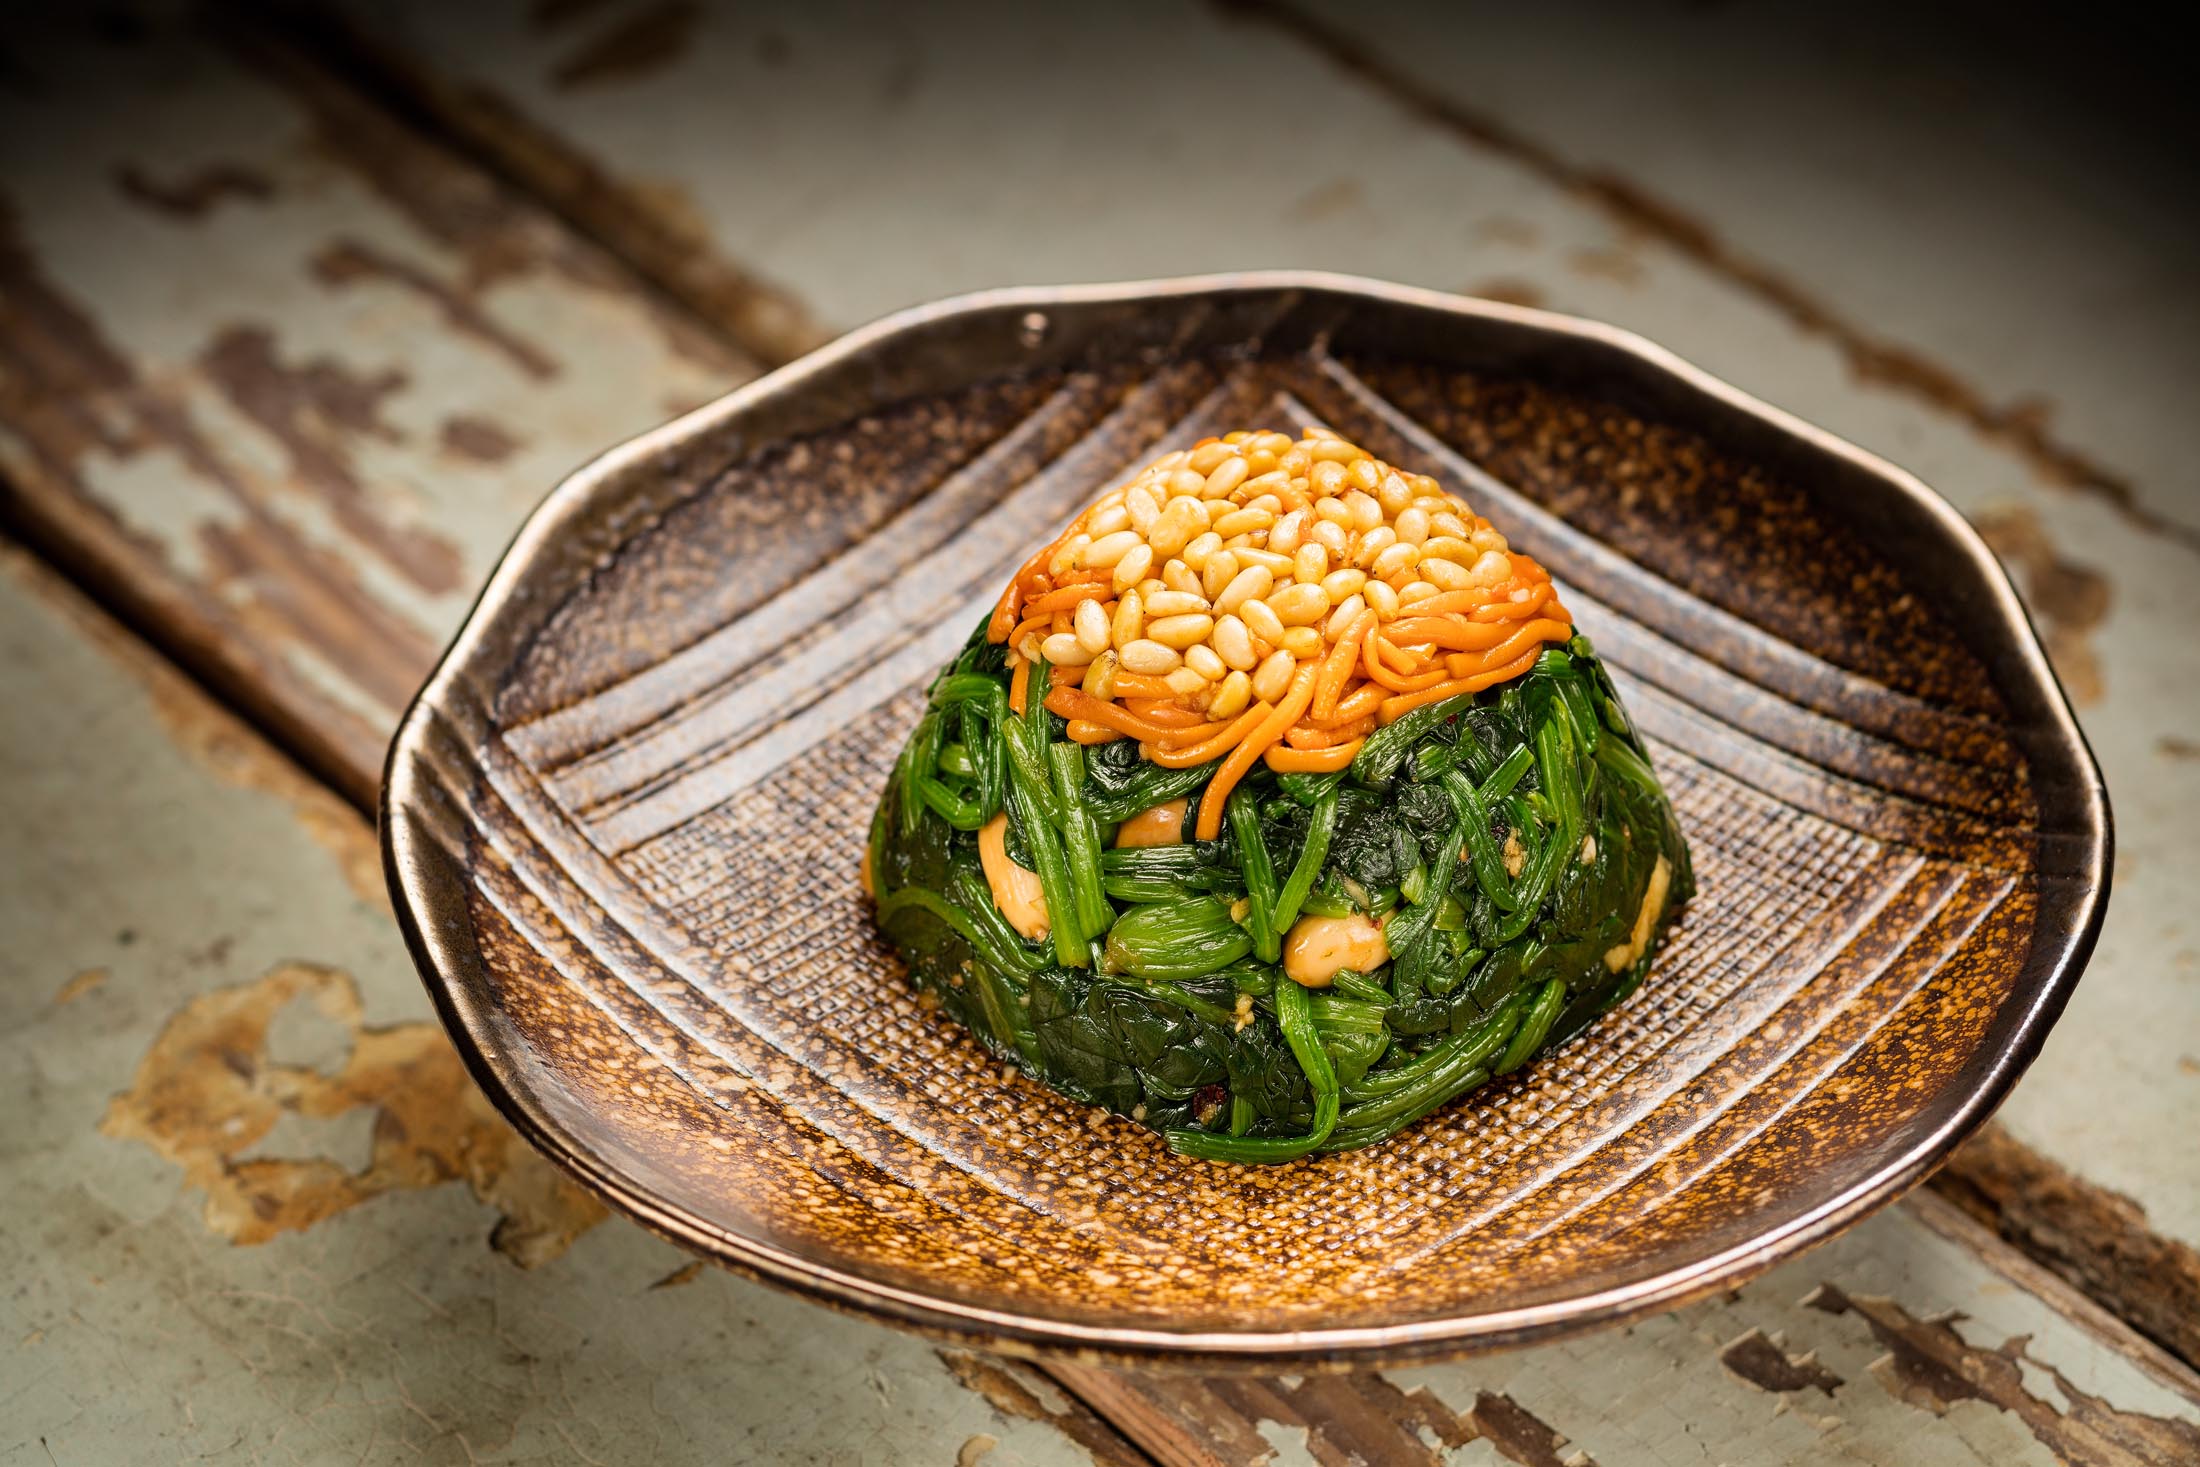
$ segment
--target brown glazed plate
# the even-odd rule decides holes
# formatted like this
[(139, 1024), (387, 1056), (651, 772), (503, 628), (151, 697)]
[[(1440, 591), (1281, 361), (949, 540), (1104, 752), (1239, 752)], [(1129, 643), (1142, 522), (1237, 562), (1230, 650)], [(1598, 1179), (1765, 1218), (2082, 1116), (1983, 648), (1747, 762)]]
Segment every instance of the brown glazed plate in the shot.
[[(382, 815), (389, 877), (420, 970), (479, 1083), (538, 1147), (643, 1225), (739, 1271), (945, 1338), (1103, 1360), (1272, 1367), (1450, 1356), (1615, 1323), (1742, 1280), (1899, 1196), (1986, 1116), (2037, 1051), (2092, 947), (2106, 899), (2111, 831), (2103, 783), (2009, 584), (1972, 530), (1924, 485), (1621, 331), (1556, 315), (1333, 276), (1267, 274), (973, 295), (893, 316), (602, 457), (560, 485), (523, 531), (394, 741)], [(1457, 490), (1559, 579), (1578, 624), (1614, 665), (1694, 850), (1700, 889), (1639, 993), (1538, 1063), (1372, 1149), (1264, 1170), (1175, 1158), (1157, 1136), (1009, 1073), (915, 995), (873, 925), (856, 877), (871, 810), (928, 683), (1033, 544), (1155, 453), (1234, 426), (1324, 424)]]

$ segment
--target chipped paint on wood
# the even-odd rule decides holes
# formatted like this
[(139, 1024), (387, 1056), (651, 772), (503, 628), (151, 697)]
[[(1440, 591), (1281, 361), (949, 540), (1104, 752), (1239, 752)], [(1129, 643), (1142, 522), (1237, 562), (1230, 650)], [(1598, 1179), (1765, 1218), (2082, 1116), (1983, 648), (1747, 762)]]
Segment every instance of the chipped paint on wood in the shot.
[[(0, 92), (0, 137), (54, 139), (40, 150), (8, 148), (0, 175), (0, 477), (29, 530), (170, 651), (243, 703), (357, 800), (370, 798), (385, 736), (523, 512), (578, 461), (662, 419), (665, 401), (705, 398), (748, 375), (749, 365), (554, 220), (276, 47), (249, 46), (250, 63), (160, 22), (114, 45), (72, 40), (57, 26), (24, 43), (17, 60), (36, 85)], [(445, 423), (511, 424), (499, 442), (467, 429), (448, 447)]]
[[(307, 1229), (391, 1191), (464, 1180), (481, 1200), (501, 1210), (491, 1244), (525, 1268), (551, 1260), (607, 1215), (603, 1205), (523, 1143), (474, 1086), (440, 1026), (428, 1021), (376, 1027), (364, 1023), (356, 982), (338, 969), (291, 961), (250, 982), (204, 992), (169, 1018), (140, 1062), (130, 1088), (114, 1097), (100, 1125), (103, 1133), (141, 1142), (181, 1168), (185, 1185), (206, 1192), (203, 1216), (207, 1228), (234, 1243), (263, 1243), (285, 1232)], [(362, 1107), (372, 1111), (372, 1154), (358, 1169), (326, 1156), (248, 1157), (286, 1115), (325, 1122)], [(270, 1052), (269, 1028), (294, 1003), (306, 1004), (343, 1029), (344, 1061), (333, 1072), (284, 1061)]]
[[(1095, 1455), (1048, 1420), (1004, 1414), (917, 1341), (700, 1267), (621, 1220), (583, 1228), (596, 1208), (489, 1116), (448, 1049), (385, 909), (353, 895), (341, 864), (297, 818), (299, 774), (136, 645), (44, 570), (0, 548), (0, 743), (10, 765), (0, 798), (12, 839), (0, 853), (0, 1271), (0, 1461), (137, 1464), (151, 1460), (473, 1463), (951, 1460), (972, 1439), (995, 1438), (988, 1467), (1073, 1467)], [(191, 742), (224, 727), (221, 768)], [(365, 822), (347, 813), (349, 845), (373, 849)]]

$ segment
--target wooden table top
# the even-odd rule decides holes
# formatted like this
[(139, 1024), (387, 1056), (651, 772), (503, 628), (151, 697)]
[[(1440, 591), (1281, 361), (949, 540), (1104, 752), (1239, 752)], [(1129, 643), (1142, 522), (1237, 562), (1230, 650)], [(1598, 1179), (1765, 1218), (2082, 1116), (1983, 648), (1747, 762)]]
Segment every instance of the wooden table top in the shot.
[[(2043, 108), (2018, 57), (1950, 93), (1929, 42), (1879, 55), (1829, 18), (1717, 7), (1439, 20), (1407, 0), (1133, 4), (991, 24), (985, 11), (818, 5), (775, 17), (672, 0), (361, 3), (264, 22), (61, 24), (0, 39), (0, 818), (0, 1456), (0, 1465), (167, 1461), (700, 1462), (2186, 1462), (2200, 1460), (2200, 946), (2184, 887), (2200, 813), (2200, 643), (2146, 633), (2200, 622), (2200, 482), (2180, 441), (2199, 316), (2174, 154), (2105, 127), (2082, 56), (2067, 69), (2067, 110)], [(2116, 897), (2089, 976), (2003, 1115), (1922, 1192), (1742, 1290), (1621, 1331), (1466, 1363), (1381, 1374), (1208, 1380), (1035, 1366), (949, 1351), (701, 1267), (603, 1210), (520, 1143), (473, 1090), (434, 1020), (390, 918), (368, 815), (388, 731), (520, 519), (577, 462), (887, 309), (966, 288), (1271, 265), (1320, 266), (1612, 319), (1916, 471), (1973, 519), (2011, 568), (2106, 772), (2120, 823)]]

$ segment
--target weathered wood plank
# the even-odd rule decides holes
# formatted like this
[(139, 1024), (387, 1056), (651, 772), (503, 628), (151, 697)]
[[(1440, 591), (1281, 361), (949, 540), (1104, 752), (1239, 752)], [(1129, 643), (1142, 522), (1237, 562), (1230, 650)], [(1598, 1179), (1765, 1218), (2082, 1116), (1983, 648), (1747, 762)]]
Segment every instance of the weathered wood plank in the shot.
[(1891, 1211), (1734, 1294), (1619, 1331), (1474, 1362), (1364, 1376), (1308, 1376), (1263, 1380), (1118, 1375), (1057, 1366), (1060, 1376), (1169, 1467), (1266, 1462), (1604, 1464), (1896, 1462), (1918, 1467), (1988, 1462), (2166, 1467), (2200, 1454), (2200, 1421), (2191, 1414), (2193, 1375), (2160, 1352), (2116, 1348), (2132, 1338), (2118, 1323), (2019, 1261), (2008, 1275), (1992, 1267), (2011, 1258), (1945, 1202), (1928, 1196)]
[[(1961, 140), (1910, 147), (1916, 109), (1848, 131), (1860, 161), (1812, 168), (1800, 192), (1751, 186), (1793, 136), (1772, 128), (1730, 180), (1676, 105), (1565, 106), (1598, 72), (1530, 97), (1557, 65), (1523, 16), (1464, 31), (1404, 2), (1377, 19), (1303, 21), (1268, 4), (1207, 8), (1168, 0), (1025, 16), (1008, 27), (986, 6), (929, 15), (921, 27), (859, 3), (768, 15), (729, 7), (622, 5), (575, 11), (505, 2), (461, 7), (408, 3), (346, 6), (380, 77), (595, 229), (610, 232), (637, 204), (720, 259), (776, 280), (835, 326), (956, 288), (1285, 264), (1324, 266), (1551, 305), (1635, 327), (1765, 396), (1914, 468), (1964, 509), (2007, 560), (2075, 700), (2119, 806), (2118, 892), (2092, 969), (2036, 1068), (2004, 1110), (2006, 1133), (2076, 1183), (2063, 1224), (2007, 1210), (1996, 1218), (2200, 1360), (2200, 1326), (2149, 1278), (2200, 1291), (2200, 1161), (2181, 1119), (2200, 1103), (2200, 951), (2183, 911), (2182, 859), (2200, 816), (2200, 760), (2187, 729), (2200, 645), (2146, 631), (2200, 622), (2200, 495), (2174, 394), (2192, 377), (2183, 284), (2163, 284), (2158, 203), (2120, 193), (2131, 238), (2103, 251), (2096, 221), (2034, 228), (2035, 192), (1946, 185), (1932, 218), (1959, 209), (1961, 227), (1929, 232), (1871, 186), (1892, 148), (1915, 152), (1919, 190), (1978, 161)], [(1762, 77), (1733, 89), (1724, 51), (1628, 38), (1670, 21), (1698, 39), (1729, 19), (1655, 10), (1596, 41), (1599, 57), (1660, 57), (1638, 88), (1737, 109), (1763, 103)], [(1134, 103), (1138, 59), (1165, 58), (1167, 76), (1244, 80), (1185, 107)], [(1691, 215), (1604, 165), (1644, 166), (1688, 191)], [(1790, 126), (1869, 111), (1845, 90)], [(1503, 75), (1504, 115), (1489, 116), (1474, 80)], [(2090, 282), (2069, 306), (2037, 309), (2071, 279)], [(2030, 404), (2073, 404), (2049, 434)], [(2091, 302), (2121, 300), (2109, 337)], [(1979, 241), (2019, 238), (2025, 249), (1982, 255)]]
[(0, 545), (0, 819), (11, 836), (0, 852), (0, 1269), (0, 1464), (209, 1461), (696, 1462), (1138, 1463), (1144, 1458), (1030, 1369), (959, 1357), (701, 1266), (603, 1210), (522, 1143), (482, 1100), (435, 1021), (384, 904), (372, 832), (363, 820), (14, 547)]
[(589, 455), (739, 381), (752, 367), (550, 218), (273, 48), (255, 48), (253, 64), (167, 29), (96, 39), (49, 33), (9, 47), (15, 81), (0, 94), (0, 469), (14, 509), (41, 541), (357, 799), (370, 797), (386, 734), (522, 515), (556, 478)]

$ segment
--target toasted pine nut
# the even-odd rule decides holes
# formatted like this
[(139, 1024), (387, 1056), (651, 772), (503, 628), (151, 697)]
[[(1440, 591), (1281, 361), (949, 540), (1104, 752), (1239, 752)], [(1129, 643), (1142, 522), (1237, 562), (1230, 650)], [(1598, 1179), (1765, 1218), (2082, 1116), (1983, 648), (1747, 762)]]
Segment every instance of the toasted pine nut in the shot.
[(1299, 661), (1314, 658), (1322, 649), (1323, 643), (1321, 633), (1312, 625), (1288, 628), (1280, 649)]
[(1085, 531), (1096, 536), (1102, 536), (1125, 529), (1129, 524), (1129, 515), (1121, 504), (1097, 509), (1085, 521)]
[(1163, 677), (1173, 694), (1182, 698), (1203, 692), (1207, 682), (1197, 673), (1188, 668), (1180, 666)]
[(1385, 582), (1378, 580), (1370, 580), (1362, 590), (1367, 603), (1375, 609), (1380, 620), (1387, 622), (1396, 618), (1399, 613), (1399, 597), (1397, 591)]
[(1394, 473), (1385, 476), (1376, 490), (1378, 502), (1388, 516), (1396, 516), (1411, 503), (1412, 493), (1410, 488), (1401, 477)]
[(1493, 529), (1485, 528), (1475, 530), (1469, 540), (1479, 552), (1508, 552), (1510, 547), (1505, 536)]
[(1252, 683), (1247, 671), (1233, 670), (1219, 683), (1208, 709), (1209, 716), (1214, 719), (1231, 719), (1242, 713), (1249, 704), (1252, 694)]
[(1397, 543), (1395, 532), (1387, 525), (1382, 525), (1365, 532), (1358, 538), (1356, 550), (1352, 557), (1353, 564), (1363, 569), (1371, 568), (1382, 551)]
[(1110, 642), (1109, 618), (1100, 600), (1088, 598), (1079, 603), (1073, 616), (1074, 635), (1086, 652), (1095, 656), (1108, 649)]
[(1131, 550), (1115, 563), (1112, 583), (1118, 594), (1136, 585), (1148, 575), (1152, 568), (1154, 553), (1150, 544), (1140, 543), (1133, 546)]
[(1319, 519), (1336, 523), (1341, 525), (1348, 524), (1351, 518), (1351, 511), (1343, 500), (1332, 495), (1324, 495), (1315, 503), (1315, 512)]
[(1346, 441), (1330, 436), (1312, 446), (1312, 456), (1317, 461), (1336, 462), (1340, 464), (1365, 456), (1365, 451)]
[(1119, 659), (1116, 653), (1111, 649), (1099, 654), (1086, 669), (1081, 689), (1089, 695), (1104, 701), (1113, 701), (1115, 677), (1119, 669)]
[(1307, 538), (1322, 546), (1334, 557), (1342, 559), (1349, 545), (1349, 533), (1343, 525), (1335, 521), (1321, 520), (1310, 526)]
[(1294, 510), (1277, 521), (1269, 531), (1267, 548), (1279, 554), (1286, 555), (1294, 553), (1298, 547), (1308, 516), (1304, 510)]
[(1080, 667), (1089, 663), (1094, 654), (1087, 650), (1074, 634), (1065, 632), (1050, 635), (1042, 641), (1040, 649), (1047, 663), (1067, 667)]
[[(1300, 582), (1277, 591), (1267, 598), (1266, 606), (1284, 627), (1308, 625), (1320, 620), (1330, 609), (1329, 598), (1317, 582)], [(1248, 625), (1259, 629), (1248, 617)]]
[(1258, 565), (1268, 570), (1273, 578), (1291, 573), (1293, 563), (1290, 557), (1276, 552), (1271, 541), (1270, 547), (1264, 548), (1248, 546), (1234, 547), (1233, 551), (1243, 565)]
[(1229, 585), (1238, 573), (1239, 567), (1236, 553), (1226, 549), (1218, 552), (1209, 558), (1201, 571), (1201, 590), (1211, 600)]
[(1144, 620), (1142, 596), (1136, 589), (1125, 592), (1119, 600), (1111, 622), (1111, 642), (1119, 652), (1143, 635)]
[(1363, 491), (1374, 491), (1378, 486), (1382, 472), (1377, 463), (1371, 456), (1354, 460), (1350, 466), (1352, 480), (1356, 487)]
[(1161, 504), (1150, 490), (1142, 485), (1135, 485), (1126, 493), (1125, 506), (1131, 527), (1143, 535), (1150, 531), (1160, 512)]
[(1083, 564), (1099, 568), (1112, 568), (1141, 543), (1140, 538), (1134, 531), (1123, 529), (1094, 538), (1083, 552)]
[(1214, 600), (1215, 608), (1222, 612), (1232, 612), (1249, 599), (1265, 596), (1274, 583), (1274, 575), (1267, 567), (1257, 564), (1250, 564), (1238, 571)]
[(1469, 588), (1474, 582), (1471, 574), (1467, 568), (1448, 560), (1432, 558), (1424, 560), (1418, 568), (1423, 577), (1443, 590), (1461, 590)]
[(1235, 669), (1249, 671), (1258, 663), (1246, 623), (1234, 615), (1224, 615), (1218, 620), (1211, 638), (1212, 646), (1226, 665)]
[(1470, 579), (1472, 584), (1484, 586), (1494, 586), (1512, 578), (1514, 572), (1510, 556), (1503, 552), (1491, 551), (1485, 553), (1475, 561), (1470, 569)]
[(1392, 524), (1400, 542), (1418, 546), (1428, 538), (1430, 525), (1428, 513), (1414, 506), (1398, 513)]
[(1119, 649), (1120, 660), (1124, 669), (1136, 674), (1151, 676), (1162, 676), (1177, 669), (1181, 661), (1178, 651), (1158, 641), (1140, 638)]
[(1224, 461), (1236, 458), (1228, 441), (1218, 440), (1196, 447), (1190, 454), (1187, 465), (1192, 471), (1209, 476)]
[(1412, 568), (1418, 565), (1421, 555), (1419, 547), (1413, 544), (1399, 543), (1388, 547), (1377, 555), (1371, 569), (1377, 578), (1386, 580), (1398, 571)]
[(1229, 669), (1210, 645), (1198, 644), (1185, 649), (1183, 654), (1185, 665), (1205, 680), (1211, 682), (1221, 679)]
[(1402, 612), (1410, 612), (1417, 603), (1428, 599), (1439, 593), (1439, 588), (1427, 580), (1415, 579), (1397, 588), (1397, 593)]
[(1294, 578), (1301, 582), (1317, 582), (1327, 573), (1329, 557), (1327, 547), (1317, 543), (1301, 545), (1294, 559)]
[(1185, 548), (1194, 537), (1205, 530), (1205, 517), (1198, 500), (1172, 499), (1159, 516), (1147, 537), (1158, 555), (1175, 556)]
[(1213, 629), (1213, 618), (1203, 613), (1194, 613), (1149, 618), (1147, 629), (1147, 637), (1180, 653), (1195, 643), (1204, 642)]
[(1050, 559), (1048, 567), (1051, 574), (1059, 576), (1082, 565), (1082, 556), (1091, 543), (1091, 537), (1082, 533), (1071, 536), (1061, 545)]
[(1249, 508), (1243, 508), (1224, 515), (1213, 523), (1213, 532), (1225, 537), (1260, 530), (1268, 530), (1276, 523), (1276, 517), (1268, 511)]
[(1170, 472), (1166, 482), (1168, 491), (1172, 498), (1177, 497), (1197, 498), (1204, 487), (1206, 476), (1186, 467), (1181, 467)]
[(1344, 598), (1336, 604), (1324, 626), (1323, 635), (1332, 642), (1341, 641), (1350, 625), (1365, 609), (1367, 604), (1364, 596), (1356, 593)]
[(1280, 647), (1258, 666), (1252, 677), (1253, 691), (1265, 701), (1274, 702), (1280, 699), (1288, 687), (1296, 666), (1296, 661), (1289, 652)]
[(1271, 644), (1280, 643), (1284, 630), (1284, 625), (1267, 601), (1261, 598), (1251, 598), (1237, 606), (1237, 613), (1252, 634)]
[(1198, 534), (1184, 548), (1179, 558), (1193, 571), (1203, 570), (1207, 560), (1222, 547), (1223, 540), (1221, 536), (1211, 530)]
[(1163, 567), (1161, 578), (1164, 587), (1177, 592), (1198, 595), (1200, 588), (1199, 577), (1181, 559), (1172, 559)]
[(1187, 592), (1173, 589), (1160, 591), (1144, 597), (1144, 611), (1149, 620), (1192, 613), (1203, 614), (1209, 612), (1209, 604), (1203, 596), (1195, 592)]
[(1320, 583), (1333, 605), (1361, 591), (1368, 579), (1366, 572), (1356, 569), (1341, 569), (1324, 576)]
[(1430, 520), (1432, 533), (1463, 539), (1472, 532), (1460, 519), (1458, 515), (1448, 510), (1432, 513)]
[(1449, 560), (1462, 565), (1472, 565), (1477, 558), (1477, 554), (1469, 542), (1451, 535), (1431, 536), (1421, 547), (1423, 560), (1434, 558)]
[(1249, 466), (1244, 458), (1232, 455), (1209, 470), (1202, 491), (1203, 497), (1211, 500), (1226, 498), (1245, 481), (1249, 473)]
[(1310, 489), (1322, 498), (1333, 498), (1340, 495), (1347, 486), (1348, 478), (1344, 463), (1340, 461), (1320, 459), (1317, 454), (1318, 461), (1311, 467), (1308, 476)]

